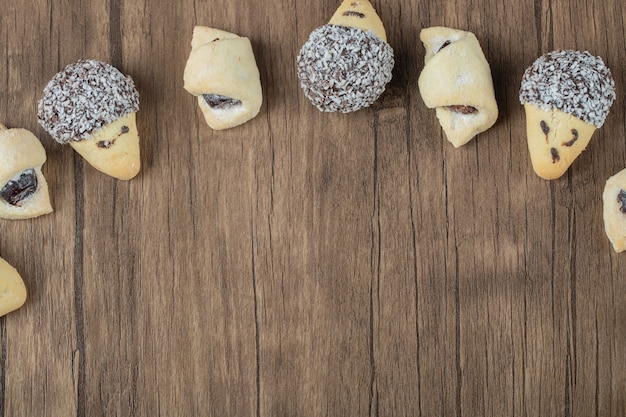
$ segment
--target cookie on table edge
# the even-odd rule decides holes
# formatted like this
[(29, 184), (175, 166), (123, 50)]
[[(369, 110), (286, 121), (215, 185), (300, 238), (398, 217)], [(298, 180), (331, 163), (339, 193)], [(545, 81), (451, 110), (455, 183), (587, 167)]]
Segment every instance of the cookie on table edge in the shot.
[(46, 161), (46, 152), (40, 141), (29, 130), (17, 128), (8, 129), (0, 123), (0, 218), (11, 219), (28, 219), (51, 213), (53, 209), (50, 202), (48, 185), (41, 168)]
[(17, 270), (6, 261), (0, 257), (0, 317), (18, 309), (25, 303), (27, 296), (27, 291), (23, 280)]
[(605, 185), (602, 196), (603, 202), (603, 217), (605, 232), (611, 243), (615, 251), (619, 253), (626, 250), (626, 168), (608, 179)]

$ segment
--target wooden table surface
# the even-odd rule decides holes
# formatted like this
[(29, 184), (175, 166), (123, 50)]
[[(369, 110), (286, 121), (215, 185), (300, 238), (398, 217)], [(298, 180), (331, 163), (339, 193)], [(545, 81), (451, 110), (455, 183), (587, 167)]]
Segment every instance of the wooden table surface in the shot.
[[(48, 158), (44, 168), (56, 212), (33, 220), (0, 221), (0, 255), (21, 271), (30, 295), (23, 308), (1, 319), (0, 416), (626, 416), (626, 254), (615, 254), (604, 232), (601, 195), (606, 179), (626, 167), (625, 97), (626, 13), (622, 0), (542, 0), (374, 1), (397, 57), (393, 80), (375, 106), (352, 114), (324, 114), (312, 107), (299, 88), (294, 58), (312, 30), (328, 21), (340, 0), (141, 1), (50, 1), (2, 0), (0, 24), (0, 123), (32, 130), (46, 147)], [(134, 78), (141, 96), (139, 123), (143, 170), (133, 181), (118, 181), (97, 172), (70, 148), (59, 145), (36, 123), (36, 104), (52, 75), (81, 57), (106, 60)], [(565, 176), (555, 181), (543, 181), (532, 172), (526, 143), (525, 114), (517, 99), (522, 72), (541, 54), (557, 48), (588, 50), (603, 57), (615, 77), (617, 98), (605, 123)], [(454, 149), (445, 139), (433, 111), (426, 109), (416, 86), (425, 56), (418, 31), (438, 24), (475, 32), (491, 65), (500, 113), (497, 125), (462, 148)], [(183, 89), (183, 73), (194, 24), (218, 27), (251, 38), (265, 95), (260, 114), (247, 124), (225, 131), (212, 131), (204, 122), (195, 99)]]

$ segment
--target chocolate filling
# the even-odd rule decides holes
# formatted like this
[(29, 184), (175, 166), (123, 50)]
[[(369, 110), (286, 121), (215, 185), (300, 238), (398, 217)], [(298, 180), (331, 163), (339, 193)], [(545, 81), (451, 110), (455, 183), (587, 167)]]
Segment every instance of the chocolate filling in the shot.
[(544, 134), (544, 135), (548, 135), (550, 130), (549, 126), (547, 124), (543, 119), (540, 123), (540, 125), (541, 129)]
[(448, 106), (451, 111), (462, 114), (474, 114), (478, 113), (478, 109), (472, 106), (458, 105), (451, 105), (453, 106)]
[(35, 193), (38, 185), (37, 176), (34, 169), (29, 169), (22, 172), (18, 177), (11, 180), (4, 186), (0, 192), (0, 196), (11, 205), (16, 206), (21, 202)]
[(621, 189), (617, 197), (617, 201), (620, 205), (620, 211), (624, 214), (626, 214), (626, 190)]
[(450, 40), (446, 40), (442, 45), (437, 51), (437, 53), (443, 49), (451, 44), (451, 41)]
[(233, 98), (221, 95), (215, 94), (203, 94), (203, 97), (208, 106), (214, 109), (227, 109), (234, 106), (241, 105), (241, 101)]

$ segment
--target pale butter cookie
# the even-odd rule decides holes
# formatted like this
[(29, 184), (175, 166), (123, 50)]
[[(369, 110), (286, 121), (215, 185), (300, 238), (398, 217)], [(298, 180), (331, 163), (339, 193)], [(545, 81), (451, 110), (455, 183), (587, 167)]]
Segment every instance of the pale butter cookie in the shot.
[(262, 103), (262, 91), (259, 72), (255, 59), (250, 39), (218, 29), (202, 26), (195, 26), (191, 42), (192, 48), (184, 72), (184, 89), (198, 98), (198, 103), (206, 122), (212, 129), (219, 130), (230, 128), (240, 125), (252, 119), (259, 113)]
[(46, 152), (39, 140), (30, 131), (23, 129), (8, 129), (0, 123), (0, 217), (7, 219), (25, 219), (32, 218), (49, 213), (53, 211), (50, 201), (47, 182), (42, 173), (41, 169), (46, 160)]
[(0, 258), (0, 317), (18, 309), (25, 303), (27, 296), (27, 291), (23, 280), (17, 270), (8, 263), (4, 259)]
[(448, 140), (457, 148), (467, 143), (478, 134), (485, 131), (494, 125), (498, 117), (498, 110), (490, 67), (475, 35), (470, 32), (444, 27), (430, 27), (420, 31), (420, 38), (426, 49), (424, 66), (418, 81), (419, 90), (426, 107), (436, 109), (436, 115)]

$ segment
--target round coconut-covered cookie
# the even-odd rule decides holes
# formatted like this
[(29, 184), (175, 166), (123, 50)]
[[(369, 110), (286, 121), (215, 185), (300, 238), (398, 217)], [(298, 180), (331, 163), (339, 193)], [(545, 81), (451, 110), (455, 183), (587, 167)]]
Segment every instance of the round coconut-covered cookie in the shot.
[(333, 25), (325, 25), (313, 31), (298, 55), (298, 76), (305, 95), (320, 111), (349, 113), (373, 104), (385, 90), (386, 84), (391, 80), (394, 63), (393, 51), (390, 45), (370, 31), (366, 32), (360, 29)]
[(139, 138), (137, 130), (135, 115), (139, 108), (139, 95), (131, 77), (125, 75), (112, 65), (96, 60), (80, 60), (67, 66), (53, 77), (44, 89), (44, 95), (38, 104), (38, 119), (43, 128), (60, 144), (69, 144), (93, 166), (97, 169), (116, 178), (127, 180), (132, 178), (140, 171)]
[(524, 72), (519, 97), (522, 104), (531, 103), (545, 110), (559, 110), (576, 117), (599, 128), (603, 125), (612, 104), (616, 97), (614, 81), (610, 71), (601, 58), (593, 55), (587, 51), (583, 52), (572, 50), (555, 50), (540, 57)]
[(300, 83), (305, 95), (320, 111), (350, 113), (369, 106), (379, 98), (392, 78), (392, 72), (394, 65), (394, 51), (388, 43), (383, 23), (369, 1), (365, 0), (344, 0), (327, 24), (314, 30), (302, 47), (297, 58), (297, 72)]

